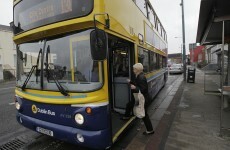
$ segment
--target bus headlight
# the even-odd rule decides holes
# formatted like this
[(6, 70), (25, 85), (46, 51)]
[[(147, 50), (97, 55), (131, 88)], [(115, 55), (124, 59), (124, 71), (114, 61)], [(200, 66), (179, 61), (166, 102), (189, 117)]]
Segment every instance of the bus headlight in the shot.
[(78, 114), (75, 115), (75, 119), (76, 123), (82, 125), (84, 123), (84, 119), (83, 115), (82, 115), (78, 113)]
[(19, 103), (20, 102), (15, 102), (15, 106), (17, 110), (20, 110), (21, 106)]

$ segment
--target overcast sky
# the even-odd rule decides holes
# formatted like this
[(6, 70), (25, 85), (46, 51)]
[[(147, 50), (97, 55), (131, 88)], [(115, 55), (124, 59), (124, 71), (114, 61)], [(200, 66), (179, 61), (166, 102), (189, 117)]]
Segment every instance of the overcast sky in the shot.
[(9, 26), (9, 23), (13, 21), (13, 0), (0, 0), (0, 23), (1, 25), (5, 25)]
[[(180, 2), (181, 4), (181, 0), (150, 0), (153, 6), (165, 29), (167, 33), (168, 41), (168, 48), (169, 54), (172, 53), (179, 53), (181, 52), (182, 36), (182, 24), (181, 15), (182, 17)], [(187, 54), (189, 48), (188, 44), (190, 43), (194, 43), (196, 42), (196, 38), (198, 22), (199, 13), (200, 1), (202, 0), (184, 0), (185, 20), (186, 48)], [(9, 27), (9, 23), (13, 20), (13, 0), (0, 0), (0, 24), (3, 25), (8, 25)], [(181, 37), (179, 38), (174, 38), (176, 37)]]
[[(182, 39), (182, 14), (181, 5), (180, 7), (181, 0), (150, 0), (154, 9), (156, 12), (161, 21), (167, 33), (168, 41), (168, 50), (169, 54), (172, 53), (180, 53), (181, 51)], [(201, 0), (184, 0), (184, 5), (185, 25), (185, 30), (186, 50), (188, 55), (189, 43), (194, 43), (196, 42), (196, 38), (198, 22), (199, 15), (200, 3)], [(174, 38), (176, 37), (181, 37), (179, 38)]]

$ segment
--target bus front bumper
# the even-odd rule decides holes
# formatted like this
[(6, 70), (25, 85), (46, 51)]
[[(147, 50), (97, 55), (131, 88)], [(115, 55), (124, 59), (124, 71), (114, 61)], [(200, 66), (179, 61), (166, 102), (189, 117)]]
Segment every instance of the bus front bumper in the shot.
[(16, 117), (17, 117), (17, 121), (22, 125), (30, 129), (40, 133), (45, 134), (58, 139), (75, 144), (86, 147), (88, 147), (96, 149), (104, 149), (110, 147), (112, 143), (110, 130), (108, 128), (104, 130), (94, 131), (88, 131), (71, 127), (52, 123), (40, 120), (18, 113)]

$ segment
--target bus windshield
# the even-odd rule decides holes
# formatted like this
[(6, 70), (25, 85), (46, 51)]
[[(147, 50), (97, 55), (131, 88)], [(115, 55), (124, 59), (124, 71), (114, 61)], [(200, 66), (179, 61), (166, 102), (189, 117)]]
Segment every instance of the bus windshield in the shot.
[[(34, 70), (25, 88), (35, 89), (39, 89), (43, 88), (44, 90), (59, 91), (59, 90), (56, 84), (57, 80), (65, 90), (69, 92), (79, 92), (92, 91), (101, 88), (103, 84), (103, 71), (102, 62), (97, 62), (92, 60), (91, 56), (90, 43), (90, 32), (93, 30), (89, 30), (76, 33), (70, 34), (31, 43), (24, 43), (19, 45), (17, 50), (18, 56), (17, 60), (18, 60), (17, 66), (18, 70), (17, 75), (17, 86), (22, 87), (27, 77), (33, 66), (38, 66)], [(39, 56), (39, 52), (42, 48), (42, 54)], [(41, 75), (44, 78), (41, 80)], [(43, 87), (41, 87), (41, 81), (42, 83)]]
[(14, 8), (14, 19), (15, 33), (19, 33), (20, 32), (29, 30), (34, 28), (53, 23), (65, 20), (81, 17), (88, 15), (93, 9), (93, 7), (94, 1), (92, 0), (23, 0), (16, 4)]

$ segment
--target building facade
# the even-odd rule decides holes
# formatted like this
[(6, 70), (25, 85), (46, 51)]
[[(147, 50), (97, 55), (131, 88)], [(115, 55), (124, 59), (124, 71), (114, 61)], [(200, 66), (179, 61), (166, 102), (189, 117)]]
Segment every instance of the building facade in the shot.
[[(210, 45), (205, 47), (205, 50), (207, 63), (212, 64), (220, 64), (221, 62), (221, 46), (220, 44), (218, 45)], [(228, 49), (229, 45), (227, 44), (225, 45), (224, 46), (224, 51), (225, 57), (229, 57), (227, 55), (227, 52), (229, 48)]]
[[(10, 78), (15, 77), (16, 73), (16, 62), (17, 64), (16, 57), (16, 46), (13, 41), (13, 33), (11, 28), (9, 27), (11, 26), (0, 25), (0, 81), (3, 76), (5, 80), (6, 79)], [(1, 74), (2, 72), (2, 76)]]

